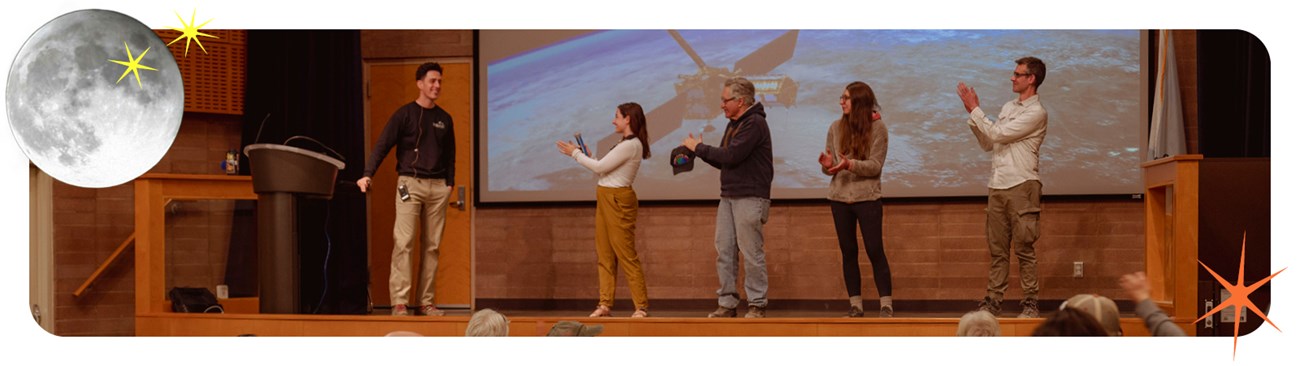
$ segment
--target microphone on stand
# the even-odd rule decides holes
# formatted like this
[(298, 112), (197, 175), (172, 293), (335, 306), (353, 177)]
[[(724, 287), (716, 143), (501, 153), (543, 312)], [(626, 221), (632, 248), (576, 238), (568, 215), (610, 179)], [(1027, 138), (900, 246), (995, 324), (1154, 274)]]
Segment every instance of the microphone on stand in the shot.
[[(257, 144), (260, 140), (260, 136), (265, 126), (265, 122), (268, 120), (271, 113), (268, 112), (266, 116), (264, 118), (259, 127), (258, 133), (256, 134), (254, 142), (251, 144)], [(247, 156), (246, 152), (244, 156)]]

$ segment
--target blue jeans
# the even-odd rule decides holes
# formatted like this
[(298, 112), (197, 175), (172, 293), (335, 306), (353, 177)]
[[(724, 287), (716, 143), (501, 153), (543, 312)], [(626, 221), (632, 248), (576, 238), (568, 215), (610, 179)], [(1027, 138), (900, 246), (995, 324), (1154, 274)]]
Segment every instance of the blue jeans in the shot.
[(767, 307), (767, 295), (768, 281), (764, 250), (763, 225), (767, 222), (770, 204), (770, 199), (756, 197), (722, 197), (719, 204), (716, 223), (715, 246), (718, 255), (716, 264), (721, 287), (717, 290), (719, 306), (735, 309), (740, 302), (736, 287), (737, 277), (737, 254), (743, 254), (745, 262), (745, 287), (749, 306)]

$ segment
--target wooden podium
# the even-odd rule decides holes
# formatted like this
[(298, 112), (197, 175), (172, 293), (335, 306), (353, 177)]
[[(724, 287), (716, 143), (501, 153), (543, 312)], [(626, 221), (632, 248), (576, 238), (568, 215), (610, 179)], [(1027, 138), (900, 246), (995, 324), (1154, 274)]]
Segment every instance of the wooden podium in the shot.
[(308, 150), (279, 144), (253, 144), (245, 147), (244, 152), (249, 157), (253, 188), (258, 195), (258, 275), (260, 306), (260, 313), (293, 314), (301, 312), (299, 248), (297, 226), (296, 201), (298, 197), (328, 199), (332, 198), (337, 172), (345, 167), (343, 162), (328, 156)]
[[(1222, 287), (1208, 272), (1200, 268), (1202, 263), (1234, 283), (1239, 271), (1244, 271), (1246, 285), (1268, 277), (1271, 248), (1270, 225), (1270, 165), (1268, 158), (1205, 158), (1201, 155), (1180, 155), (1142, 163), (1144, 174), (1146, 233), (1146, 271), (1152, 286), (1152, 300), (1171, 316), (1189, 335), (1231, 335), (1235, 326), (1231, 314), (1220, 313), (1194, 324), (1194, 320), (1221, 303), (1227, 296)], [(1252, 301), (1262, 309), (1267, 309), (1272, 297), (1266, 286), (1251, 295)], [(1263, 320), (1249, 315), (1241, 323), (1241, 331), (1248, 332), (1260, 326)], [(1247, 248), (1243, 254), (1243, 240)]]
[(1196, 335), (1192, 322), (1198, 317), (1197, 290), (1198, 232), (1199, 218), (1199, 169), (1202, 155), (1179, 155), (1143, 163), (1146, 239), (1145, 243), (1146, 262), (1145, 271), (1152, 286), (1151, 299), (1175, 321), (1189, 335)]

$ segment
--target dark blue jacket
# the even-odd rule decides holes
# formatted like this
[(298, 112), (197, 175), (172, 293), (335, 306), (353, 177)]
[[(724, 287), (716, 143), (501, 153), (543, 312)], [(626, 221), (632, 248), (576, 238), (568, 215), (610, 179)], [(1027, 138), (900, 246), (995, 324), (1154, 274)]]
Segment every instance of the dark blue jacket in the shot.
[(695, 154), (708, 164), (721, 170), (721, 196), (730, 198), (743, 197), (753, 197), (770, 198), (771, 186), (774, 174), (771, 137), (762, 103), (757, 103), (735, 120), (729, 121), (720, 144), (716, 147), (703, 144), (696, 145)]

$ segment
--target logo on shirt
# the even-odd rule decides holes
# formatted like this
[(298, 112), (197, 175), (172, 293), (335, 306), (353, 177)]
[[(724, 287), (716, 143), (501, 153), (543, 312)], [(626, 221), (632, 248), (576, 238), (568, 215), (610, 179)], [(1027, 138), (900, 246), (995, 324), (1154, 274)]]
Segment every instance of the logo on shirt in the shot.
[(439, 120), (440, 121), (436, 121), (433, 125), (435, 128), (442, 129), (446, 128), (446, 124), (444, 122)]

